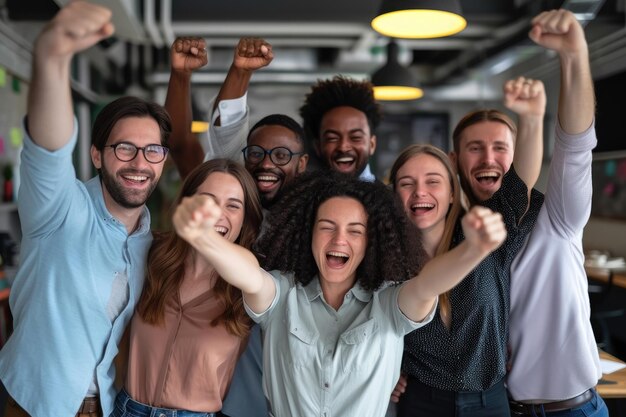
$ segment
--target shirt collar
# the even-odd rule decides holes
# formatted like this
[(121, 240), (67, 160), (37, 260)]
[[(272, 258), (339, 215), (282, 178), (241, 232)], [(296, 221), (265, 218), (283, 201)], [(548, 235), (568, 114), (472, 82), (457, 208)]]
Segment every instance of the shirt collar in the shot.
[[(92, 199), (95, 203), (96, 211), (99, 217), (110, 224), (114, 224), (126, 231), (126, 227), (110, 213), (106, 206), (104, 199), (101, 178), (97, 175), (86, 182), (85, 186)], [(135, 235), (150, 233), (151, 227), (151, 217), (148, 209), (144, 203), (141, 215), (139, 219), (139, 225), (132, 234)]]
[(368, 163), (365, 168), (361, 174), (359, 175), (359, 179), (363, 181), (372, 182), (374, 182), (376, 179), (370, 168), (370, 167)]
[[(319, 279), (320, 278), (316, 275), (309, 284), (303, 287), (305, 293), (309, 302), (314, 300), (322, 295), (322, 291)], [(365, 290), (358, 282), (347, 292), (351, 294), (360, 301), (367, 303), (371, 300), (372, 296), (372, 292)]]

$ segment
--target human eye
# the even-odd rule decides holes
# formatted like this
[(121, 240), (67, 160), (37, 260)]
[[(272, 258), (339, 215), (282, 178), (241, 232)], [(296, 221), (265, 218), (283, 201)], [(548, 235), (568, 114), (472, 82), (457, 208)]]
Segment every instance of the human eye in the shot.
[(247, 150), (247, 154), (248, 158), (255, 160), (259, 160), (263, 158), (264, 154), (264, 150), (257, 148), (252, 148)]
[(137, 149), (134, 145), (129, 143), (122, 142), (115, 145), (115, 152), (126, 156), (133, 156), (135, 153)]
[(318, 230), (327, 232), (332, 231), (334, 230), (334, 226), (332, 224), (324, 222), (322, 222), (318, 224)]
[(160, 156), (164, 153), (164, 149), (162, 146), (158, 145), (147, 145), (145, 149), (146, 154), (156, 157)]
[(285, 162), (289, 160), (290, 158), (290, 151), (284, 148), (275, 148), (273, 154), (275, 159), (280, 162)]

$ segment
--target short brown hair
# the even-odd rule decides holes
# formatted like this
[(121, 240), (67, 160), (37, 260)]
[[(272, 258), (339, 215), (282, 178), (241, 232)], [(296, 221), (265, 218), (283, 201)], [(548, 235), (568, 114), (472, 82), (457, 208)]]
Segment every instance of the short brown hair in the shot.
[(458, 154), (460, 150), (460, 138), (463, 131), (470, 126), (482, 122), (490, 121), (500, 123), (506, 125), (511, 130), (513, 139), (515, 142), (517, 131), (517, 127), (511, 118), (501, 111), (493, 109), (480, 109), (466, 114), (457, 124), (453, 132), (453, 142), (454, 152)]
[(138, 98), (130, 96), (126, 96), (115, 100), (104, 107), (97, 116), (92, 128), (91, 143), (97, 150), (102, 151), (106, 144), (112, 130), (115, 125), (119, 120), (130, 117), (149, 117), (154, 119), (159, 126), (161, 141), (161, 145), (166, 146), (171, 132), (171, 122), (169, 114), (161, 105)]

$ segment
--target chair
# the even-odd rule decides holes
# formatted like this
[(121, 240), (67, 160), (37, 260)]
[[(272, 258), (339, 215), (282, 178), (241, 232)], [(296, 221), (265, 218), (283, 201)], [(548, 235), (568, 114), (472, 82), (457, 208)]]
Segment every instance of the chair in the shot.
[(614, 294), (614, 274), (616, 270), (611, 268), (587, 268), (587, 272), (589, 280), (588, 289), (591, 308), (591, 322), (598, 347), (610, 352), (612, 351), (611, 335), (609, 327), (609, 320), (623, 316), (626, 312), (626, 308), (622, 302), (613, 302), (611, 295)]

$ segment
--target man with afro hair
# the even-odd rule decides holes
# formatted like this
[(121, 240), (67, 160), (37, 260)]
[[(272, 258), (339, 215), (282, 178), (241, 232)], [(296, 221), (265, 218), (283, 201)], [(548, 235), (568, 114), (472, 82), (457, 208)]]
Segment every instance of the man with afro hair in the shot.
[(362, 179), (373, 181), (374, 177), (368, 165), (369, 157), (374, 154), (376, 147), (376, 141), (375, 130), (379, 123), (381, 117), (379, 107), (374, 98), (372, 83), (365, 81), (359, 81), (343, 76), (336, 76), (329, 80), (320, 80), (306, 97), (305, 102), (300, 109), (300, 114), (303, 119), (303, 125), (308, 138), (312, 141), (315, 152), (320, 159), (321, 164), (326, 168), (351, 175), (357, 175)]

